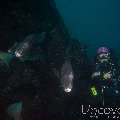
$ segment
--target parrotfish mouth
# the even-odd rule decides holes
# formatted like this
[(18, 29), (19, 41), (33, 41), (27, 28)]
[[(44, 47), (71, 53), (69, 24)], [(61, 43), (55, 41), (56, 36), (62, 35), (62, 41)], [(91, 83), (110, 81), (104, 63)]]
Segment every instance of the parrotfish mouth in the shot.
[(73, 85), (72, 81), (66, 86), (64, 86), (64, 91), (67, 92), (67, 93), (72, 91)]
[(64, 91), (68, 93), (71, 92), (72, 89), (70, 88), (65, 88)]

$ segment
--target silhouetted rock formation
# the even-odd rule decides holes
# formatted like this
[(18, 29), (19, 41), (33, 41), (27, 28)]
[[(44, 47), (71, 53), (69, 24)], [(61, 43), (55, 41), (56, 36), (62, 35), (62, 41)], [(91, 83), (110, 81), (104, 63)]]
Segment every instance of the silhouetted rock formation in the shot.
[[(45, 39), (39, 44), (42, 50), (44, 55), (44, 62), (41, 61), (41, 59), (30, 60), (28, 59), (21, 62), (19, 59), (13, 60), (10, 66), (11, 66), (12, 71), (10, 76), (7, 80), (5, 87), (3, 90), (4, 96), (8, 100), (7, 103), (12, 103), (16, 101), (23, 101), (23, 114), (25, 120), (27, 119), (32, 120), (36, 120), (41, 118), (52, 119), (56, 116), (56, 119), (65, 119), (69, 118), (69, 115), (73, 117), (74, 115), (73, 110), (76, 114), (76, 106), (79, 110), (78, 106), (85, 100), (79, 101), (84, 95), (82, 84), (88, 85), (84, 81), (89, 75), (87, 67), (88, 65), (88, 59), (84, 47), (80, 44), (78, 40), (71, 39), (70, 35), (63, 22), (56, 8), (54, 0), (29, 1), (25, 1), (21, 0), (23, 1), (18, 1), (14, 2), (12, 1), (6, 2), (5, 7), (1, 7), (3, 13), (0, 15), (2, 19), (0, 23), (0, 30), (2, 35), (1, 39), (5, 42), (0, 46), (1, 50), (7, 51), (16, 41), (22, 42), (27, 35), (34, 34), (41, 34), (43, 31), (45, 34)], [(61, 91), (60, 79), (56, 77), (53, 71), (54, 68), (59, 70), (63, 64), (67, 59), (71, 61), (73, 69), (75, 76), (74, 89), (72, 93), (68, 95), (62, 92)], [(62, 111), (66, 112), (67, 109), (70, 113), (64, 114)], [(79, 90), (82, 90), (82, 94), (79, 93)], [(74, 97), (78, 98), (77, 103)], [(72, 104), (73, 111), (70, 109)], [(87, 93), (87, 89), (83, 89), (86, 90), (85, 94)], [(36, 52), (39, 54), (39, 51)], [(34, 37), (32, 40), (34, 41)], [(79, 98), (79, 94), (81, 95)], [(73, 101), (73, 106), (72, 103)]]

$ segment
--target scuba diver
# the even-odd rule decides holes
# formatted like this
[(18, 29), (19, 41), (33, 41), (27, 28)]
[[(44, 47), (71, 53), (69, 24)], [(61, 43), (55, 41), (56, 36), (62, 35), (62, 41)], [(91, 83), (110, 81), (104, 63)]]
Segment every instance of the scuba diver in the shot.
[[(102, 99), (102, 105), (105, 105), (105, 99), (107, 99), (107, 97), (112, 95), (115, 96), (119, 96), (119, 67), (118, 67), (116, 58), (113, 55), (111, 49), (110, 49), (106, 47), (100, 47), (99, 49), (98, 47), (97, 54), (95, 59), (94, 72), (92, 74), (92, 81), (93, 85), (91, 89), (92, 92), (94, 96), (97, 96), (98, 94), (97, 90), (98, 91), (99, 91), (101, 95)], [(115, 98), (115, 101), (112, 99), (111, 99), (112, 101), (110, 102), (115, 102), (116, 101), (116, 97), (112, 97)], [(108, 102), (107, 100), (106, 102)], [(113, 103), (115, 104), (117, 103)]]

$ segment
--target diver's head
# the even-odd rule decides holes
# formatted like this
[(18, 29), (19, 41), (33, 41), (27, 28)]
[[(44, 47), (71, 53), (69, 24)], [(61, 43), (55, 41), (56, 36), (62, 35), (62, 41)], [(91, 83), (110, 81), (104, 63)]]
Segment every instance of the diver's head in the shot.
[(110, 52), (109, 48), (105, 47), (99, 47), (97, 51), (97, 54), (105, 53), (109, 53)]
[(100, 63), (107, 62), (109, 61), (110, 57), (110, 49), (106, 47), (99, 47), (97, 51), (97, 58)]

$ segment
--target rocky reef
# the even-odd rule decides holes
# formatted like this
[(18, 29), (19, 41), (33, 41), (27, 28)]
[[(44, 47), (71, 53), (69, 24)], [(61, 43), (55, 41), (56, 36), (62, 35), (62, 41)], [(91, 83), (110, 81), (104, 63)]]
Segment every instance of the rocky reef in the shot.
[[(3, 42), (0, 45), (1, 50), (12, 57), (10, 60), (8, 65), (10, 70), (8, 78), (4, 78), (4, 84), (2, 84), (1, 93), (0, 91), (1, 99), (1, 104), (5, 100), (3, 108), (6, 110), (8, 106), (19, 101), (23, 103), (22, 114), (23, 119), (24, 120), (52, 119), (58, 120), (59, 119), (66, 119), (71, 116), (74, 120), (74, 116), (77, 120), (76, 114), (78, 114), (79, 108), (78, 106), (87, 101), (83, 99), (88, 95), (88, 90), (90, 73), (89, 64), (86, 52), (86, 48), (79, 42), (81, 41), (71, 38), (71, 37), (59, 13), (56, 8), (55, 2), (53, 0), (25, 1), (24, 0), (18, 1), (4, 1), (0, 6), (1, 11), (0, 16), (2, 18), (0, 22), (0, 38)], [(65, 93), (62, 89), (62, 83), (64, 84), (65, 79), (61, 83), (61, 78), (65, 78), (66, 73), (70, 73), (74, 79), (73, 83), (71, 84), (73, 89), (71, 93)], [(63, 76), (58, 76), (60, 70)], [(67, 60), (71, 62), (69, 64), (65, 64)], [(7, 61), (0, 58), (2, 62)], [(40, 37), (42, 33), (45, 37)], [(4, 72), (7, 76), (8, 71)], [(68, 72), (63, 73), (66, 69)], [(64, 85), (69, 84), (68, 81)], [(82, 86), (85, 84), (86, 87)], [(66, 77), (71, 79), (71, 77)], [(3, 120), (3, 118), (0, 119)]]

